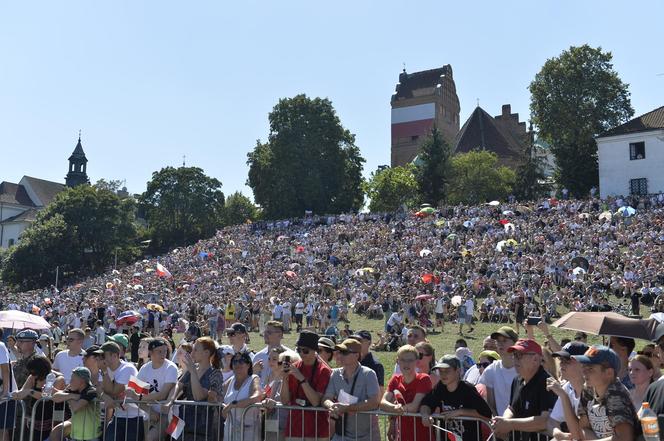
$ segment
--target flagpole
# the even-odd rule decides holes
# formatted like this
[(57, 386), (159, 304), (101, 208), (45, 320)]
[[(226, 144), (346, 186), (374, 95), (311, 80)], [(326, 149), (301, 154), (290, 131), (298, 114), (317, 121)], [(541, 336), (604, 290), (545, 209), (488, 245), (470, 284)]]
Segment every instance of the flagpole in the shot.
[(58, 288), (59, 270), (59, 266), (56, 266), (56, 271), (55, 286), (56, 292)]

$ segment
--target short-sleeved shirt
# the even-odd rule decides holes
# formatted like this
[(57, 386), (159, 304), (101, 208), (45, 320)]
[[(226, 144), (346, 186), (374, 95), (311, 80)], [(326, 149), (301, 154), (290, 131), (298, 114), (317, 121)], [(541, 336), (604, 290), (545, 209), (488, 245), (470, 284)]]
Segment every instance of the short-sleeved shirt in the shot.
[(87, 401), (87, 405), (77, 411), (72, 413), (71, 422), (71, 433), (70, 438), (78, 440), (90, 440), (99, 438), (101, 436), (100, 415), (99, 406), (95, 401), (97, 397), (97, 390), (88, 384), (80, 393), (80, 399)]
[[(126, 386), (132, 376), (136, 376), (138, 372), (135, 366), (132, 363), (121, 361), (119, 367), (114, 371), (107, 367), (110, 379), (117, 384), (125, 385)], [(123, 407), (117, 407), (115, 410), (115, 416), (125, 418), (135, 418), (143, 415), (135, 404), (127, 404)]]
[[(329, 437), (329, 416), (327, 412), (316, 412), (315, 419), (311, 417), (311, 412), (307, 412), (305, 417), (302, 411), (291, 410), (286, 421), (285, 431), (285, 435), (296, 438), (303, 437), (318, 437), (325, 438)], [(293, 364), (302, 374), (313, 389), (320, 394), (324, 394), (327, 389), (332, 373), (332, 369), (321, 360), (317, 359), (314, 365), (305, 366), (301, 360)], [(291, 374), (288, 378), (288, 384), (290, 395), (290, 402), (285, 404), (310, 407), (312, 405), (307, 400), (303, 388)], [(304, 426), (304, 435), (302, 435), (302, 430)]]
[[(491, 418), (491, 410), (486, 402), (475, 388), (465, 381), (461, 381), (455, 390), (451, 392), (447, 389), (447, 386), (440, 382), (425, 396), (421, 404), (425, 405), (431, 409), (432, 413), (451, 411), (459, 409), (468, 409), (475, 410), (481, 415), (487, 418)], [(464, 421), (452, 419), (447, 422), (447, 429), (461, 435), (464, 441), (478, 441), (477, 424), (473, 421)]]
[(496, 409), (498, 415), (503, 415), (510, 402), (511, 386), (513, 381), (516, 376), (516, 371), (514, 367), (508, 368), (503, 367), (502, 360), (497, 360), (486, 368), (479, 380), (479, 384), (484, 384), (487, 388), (491, 388), (494, 394)]
[[(402, 374), (396, 374), (391, 378), (387, 387), (387, 391), (392, 392), (395, 397), (395, 402), (405, 405), (412, 402), (415, 398), (416, 394), (420, 393), (426, 395), (432, 390), (432, 385), (431, 380), (428, 374), (420, 373), (416, 373), (415, 379), (409, 383), (405, 383)], [(407, 440), (417, 439), (419, 441), (427, 441), (431, 439), (430, 429), (423, 426), (421, 418), (409, 417), (397, 417), (400, 430), (400, 439)], [(414, 437), (417, 433), (417, 438)]]
[[(166, 359), (158, 369), (153, 368), (151, 361), (144, 365), (143, 365), (138, 373), (137, 378), (148, 383), (150, 387), (149, 393), (160, 392), (165, 385), (170, 384), (176, 385), (178, 376), (177, 365), (171, 361)], [(155, 404), (151, 406), (154, 412), (160, 412), (163, 407), (159, 404)]]
[(384, 377), (385, 377), (383, 365), (378, 361), (373, 353), (369, 352), (361, 361), (361, 365), (369, 368), (373, 370), (376, 374), (379, 385), (382, 386), (384, 385)]
[[(554, 407), (557, 397), (553, 392), (547, 391), (546, 384), (549, 375), (541, 365), (538, 371), (527, 383), (520, 377), (516, 377), (512, 383), (510, 405), (514, 418), (524, 418), (534, 416), (539, 416), (544, 412), (550, 412)], [(538, 433), (519, 432), (515, 432), (515, 440), (526, 441), (524, 440), (538, 441)]]
[(633, 426), (635, 430), (635, 439), (641, 432), (641, 427), (638, 421), (637, 415), (631, 400), (629, 392), (625, 386), (617, 378), (607, 389), (604, 397), (600, 398), (595, 395), (592, 389), (587, 388), (583, 390), (578, 410), (579, 416), (587, 416), (591, 428), (598, 438), (612, 437), (613, 433), (613, 428), (620, 423), (627, 423)]
[[(569, 381), (563, 385), (563, 389), (568, 396), (570, 400), (573, 409), (576, 413), (578, 411), (578, 407), (580, 400), (580, 396), (577, 396), (575, 389)], [(562, 399), (558, 398), (550, 415), (550, 418), (561, 423), (565, 421)]]
[[(11, 382), (7, 389), (10, 393), (17, 390), (17, 386), (14, 375), (12, 375), (12, 367), (10, 361), (10, 356), (9, 352), (4, 343), (0, 342), (0, 365), (7, 364), (10, 372)], [(7, 381), (8, 383), (10, 380), (10, 378), (3, 378), (0, 370), (0, 380), (3, 382)], [(19, 386), (23, 386), (22, 384)]]
[[(364, 401), (371, 397), (378, 395), (380, 391), (375, 372), (370, 369), (360, 365), (354, 374), (347, 382), (343, 375), (344, 368), (339, 368), (333, 369), (331, 377), (325, 393), (326, 397), (333, 397), (334, 401), (338, 399), (339, 394), (342, 390), (350, 394), (354, 381), (355, 385), (352, 395), (358, 398), (358, 402)], [(345, 418), (344, 430), (346, 439), (352, 439), (356, 441), (368, 441), (370, 438), (370, 433), (372, 429), (371, 418), (370, 414), (355, 414), (350, 417)], [(338, 435), (332, 439), (342, 439)]]
[(53, 364), (53, 369), (63, 374), (66, 384), (70, 383), (73, 370), (78, 367), (84, 366), (83, 359), (84, 352), (74, 356), (70, 356), (68, 350), (65, 350), (58, 353), (55, 357)]

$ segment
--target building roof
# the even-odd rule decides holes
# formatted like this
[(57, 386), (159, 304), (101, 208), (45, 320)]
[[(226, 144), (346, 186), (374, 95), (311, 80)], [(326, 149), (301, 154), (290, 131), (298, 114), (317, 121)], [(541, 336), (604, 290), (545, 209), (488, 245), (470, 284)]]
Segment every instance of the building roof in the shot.
[(507, 130), (501, 127), (488, 113), (478, 106), (464, 124), (454, 140), (454, 149), (455, 153), (466, 153), (475, 149), (486, 150), (496, 153), (501, 163), (514, 166), (518, 163), (522, 155), (525, 140), (519, 140)]
[(87, 159), (82, 147), (81, 139), (79, 134), (78, 142), (74, 150), (68, 160), (70, 161), (74, 160), (81, 160), (87, 163)]
[(27, 181), (30, 186), (44, 206), (48, 205), (55, 197), (55, 196), (66, 188), (64, 184), (59, 183), (27, 176), (24, 176), (21, 182)]
[(599, 136), (599, 138), (621, 135), (640, 132), (660, 129), (664, 129), (664, 106), (663, 106), (654, 110), (644, 114), (625, 123), (607, 131)]
[(413, 90), (436, 87), (440, 82), (440, 77), (443, 75), (447, 75), (452, 76), (452, 69), (450, 65), (446, 65), (442, 67), (413, 73), (406, 73), (405, 70), (399, 75), (399, 81), (392, 99), (407, 98), (413, 98)]
[(1, 222), (0, 224), (4, 224), (12, 222), (35, 222), (38, 211), (36, 208), (31, 208), (27, 210), (14, 216), (8, 218)]
[(17, 184), (4, 181), (0, 183), (0, 202), (18, 205), (33, 207), (34, 205), (33, 201), (32, 201), (22, 185)]

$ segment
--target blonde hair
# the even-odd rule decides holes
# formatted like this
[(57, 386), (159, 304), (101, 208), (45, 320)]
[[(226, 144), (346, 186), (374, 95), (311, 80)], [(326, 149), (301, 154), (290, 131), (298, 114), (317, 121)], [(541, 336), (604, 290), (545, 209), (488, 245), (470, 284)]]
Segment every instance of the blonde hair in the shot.
[(400, 347), (397, 351), (397, 358), (405, 354), (412, 354), (417, 358), (419, 357), (419, 353), (415, 347), (407, 344)]

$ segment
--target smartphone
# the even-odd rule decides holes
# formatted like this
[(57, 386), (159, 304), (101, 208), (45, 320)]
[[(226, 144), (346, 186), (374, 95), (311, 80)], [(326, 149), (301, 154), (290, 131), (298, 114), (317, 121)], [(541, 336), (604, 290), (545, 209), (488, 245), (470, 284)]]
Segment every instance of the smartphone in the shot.
[(528, 317), (527, 320), (527, 325), (535, 325), (539, 324), (542, 320), (542, 318), (540, 317)]
[(284, 372), (289, 372), (290, 370), (290, 360), (291, 362), (290, 356), (286, 355), (288, 356), (284, 356), (283, 368)]

